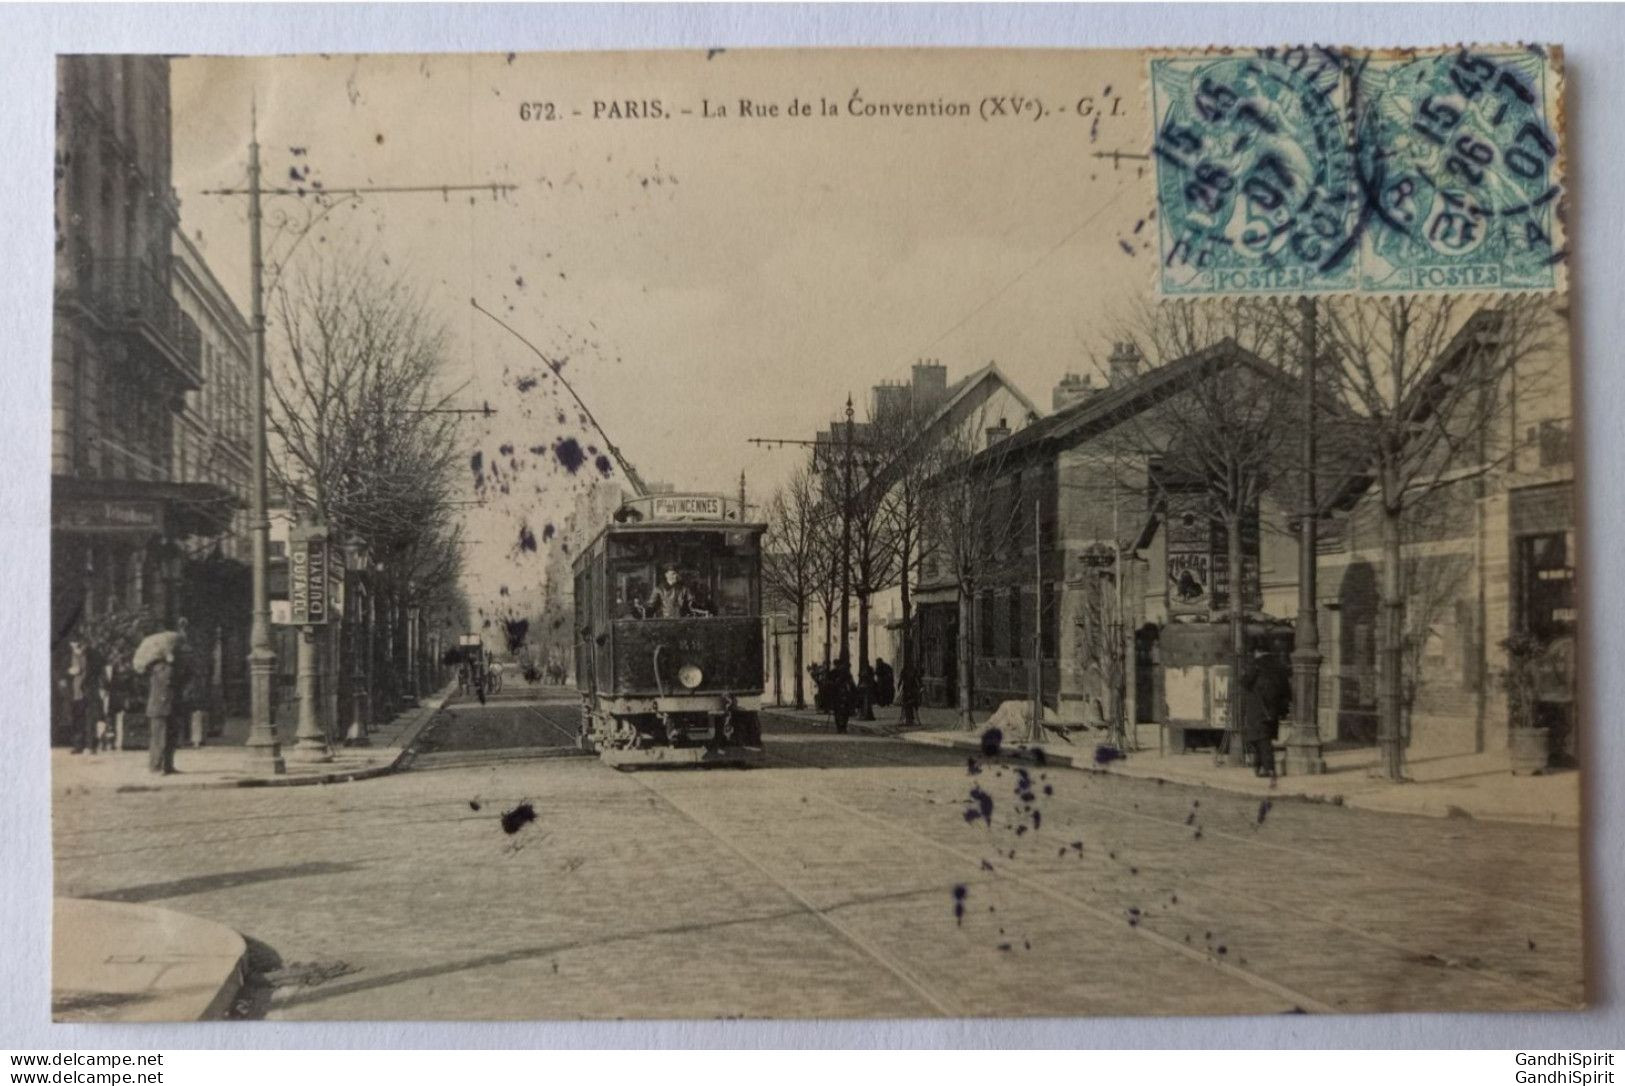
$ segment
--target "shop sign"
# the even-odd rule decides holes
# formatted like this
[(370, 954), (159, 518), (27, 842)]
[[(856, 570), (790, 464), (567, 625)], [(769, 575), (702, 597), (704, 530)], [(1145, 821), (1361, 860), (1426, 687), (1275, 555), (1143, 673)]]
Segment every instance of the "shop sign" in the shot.
[(163, 527), (163, 504), (156, 501), (111, 499), (107, 500), (69, 500), (53, 503), (53, 530), (105, 534), (131, 534), (142, 535), (161, 534)]

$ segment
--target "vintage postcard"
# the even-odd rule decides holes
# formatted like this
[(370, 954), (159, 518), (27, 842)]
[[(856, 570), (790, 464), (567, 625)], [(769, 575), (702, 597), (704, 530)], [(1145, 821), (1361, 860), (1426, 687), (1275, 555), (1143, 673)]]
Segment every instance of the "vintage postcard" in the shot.
[(60, 56), (51, 440), (51, 707), (55, 892), (53, 1015), (63, 1021), (1047, 1017), (1565, 1009), (1585, 1006), (1579, 777), (1589, 727), (1576, 703), (1576, 547), (1563, 52), (1558, 45), (1495, 43), (1420, 49), (872, 50), (236, 57)]

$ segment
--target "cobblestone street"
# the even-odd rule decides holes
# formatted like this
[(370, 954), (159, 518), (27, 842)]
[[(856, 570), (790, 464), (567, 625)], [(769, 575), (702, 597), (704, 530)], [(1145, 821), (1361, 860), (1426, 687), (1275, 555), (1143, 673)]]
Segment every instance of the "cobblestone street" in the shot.
[[(1075, 1015), (1573, 1007), (1583, 1002), (1577, 830), (1376, 814), (1288, 800), (1273, 802), (1039, 765), (1011, 756), (968, 767), (966, 756), (777, 718), (766, 726), (767, 764), (761, 769), (619, 773), (587, 757), (508, 758), (513, 748), (567, 754), (577, 712), (574, 694), (530, 692), (473, 705), (458, 700), (426, 733), (413, 771), (342, 786), (55, 795), (57, 895), (162, 905), (230, 926), (251, 940), (254, 971), (238, 1012), (280, 1019)], [(525, 803), (534, 805), (535, 821), (508, 816)]]

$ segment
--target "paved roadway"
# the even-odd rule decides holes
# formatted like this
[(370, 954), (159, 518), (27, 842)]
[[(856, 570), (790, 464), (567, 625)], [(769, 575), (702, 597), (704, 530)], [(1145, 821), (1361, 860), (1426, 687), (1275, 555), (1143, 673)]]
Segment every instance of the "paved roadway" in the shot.
[[(414, 771), (335, 787), (60, 796), (56, 805), (58, 894), (157, 903), (229, 924), (254, 941), (256, 977), (238, 1010), (248, 1016), (295, 1019), (1077, 1015), (1563, 1007), (1581, 1003), (1578, 834), (1568, 830), (1382, 815), (1285, 800), (1262, 812), (1256, 800), (1004, 760), (971, 775), (964, 757), (889, 739), (846, 736), (780, 717), (767, 723), (768, 763), (760, 769), (618, 773), (587, 757), (522, 757), (567, 753), (577, 712), (573, 696), (521, 689), (482, 706), (457, 702), (426, 736)], [(532, 804), (537, 818), (505, 833), (502, 815)], [(993, 803), (985, 821), (972, 787)]]

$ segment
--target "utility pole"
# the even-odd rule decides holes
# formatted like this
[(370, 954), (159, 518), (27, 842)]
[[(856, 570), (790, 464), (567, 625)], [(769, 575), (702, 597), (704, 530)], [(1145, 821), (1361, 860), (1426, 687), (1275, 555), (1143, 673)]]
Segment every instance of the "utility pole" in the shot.
[(841, 582), (841, 630), (839, 658), (851, 667), (849, 644), (852, 502), (852, 465), (854, 430), (854, 410), (852, 398), (849, 392), (845, 409), (845, 450), (843, 460), (842, 547)]
[(1034, 538), (1035, 546), (1034, 569), (1035, 576), (1034, 587), (1035, 592), (1032, 660), (1034, 664), (1034, 675), (1031, 687), (1033, 697), (1030, 742), (1039, 743), (1043, 738), (1043, 660), (1042, 656), (1043, 640), (1043, 562), (1041, 516), (1042, 496), (1034, 499)]
[[(246, 746), (250, 771), (259, 774), (283, 774), (286, 770), (272, 710), (272, 679), (275, 667), (275, 652), (272, 644), (268, 579), (269, 553), (265, 329), (262, 197), (267, 196), (292, 196), (298, 198), (357, 200), (364, 195), (394, 193), (438, 193), (444, 197), (453, 192), (490, 191), (494, 197), (519, 187), (508, 183), (431, 186), (388, 186), (303, 188), (263, 187), (257, 131), (257, 105), (251, 104), (248, 187), (204, 190), (203, 195), (247, 197), (249, 204), (252, 345), (250, 393), (252, 474), (250, 503), (252, 567), (252, 605), (249, 655), (251, 724)], [(321, 216), (312, 219), (292, 244), (296, 245)], [(304, 660), (305, 633), (301, 631), (299, 657)], [(329, 204), (322, 211), (323, 216), (339, 204)]]
[(1294, 725), (1286, 753), (1287, 772), (1296, 775), (1324, 774), (1325, 768), (1318, 718), (1319, 671), (1322, 659), (1319, 649), (1317, 601), (1318, 533), (1316, 398), (1318, 390), (1317, 370), (1318, 340), (1316, 301), (1304, 296), (1297, 301), (1302, 320), (1304, 405), (1302, 458), (1304, 483), (1299, 529), (1300, 562), (1299, 583), (1299, 605), (1292, 656)]
[(739, 503), (739, 514), (741, 522), (746, 521), (746, 475), (743, 469), (740, 474), (739, 481), (738, 499)]
[(250, 678), (251, 725), (246, 744), (250, 772), (284, 774), (286, 768), (272, 711), (272, 681), (276, 655), (272, 646), (268, 584), (269, 523), (267, 485), (265, 318), (264, 314), (259, 145), (257, 141), (257, 106), (251, 106), (251, 140), (249, 148), (249, 198), (252, 342), (250, 394), (250, 412), (253, 419), (251, 511), (252, 602), (249, 662)]

